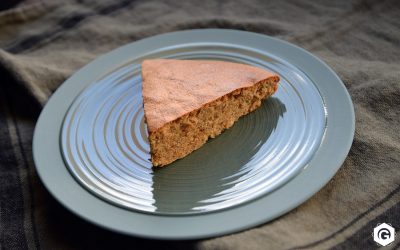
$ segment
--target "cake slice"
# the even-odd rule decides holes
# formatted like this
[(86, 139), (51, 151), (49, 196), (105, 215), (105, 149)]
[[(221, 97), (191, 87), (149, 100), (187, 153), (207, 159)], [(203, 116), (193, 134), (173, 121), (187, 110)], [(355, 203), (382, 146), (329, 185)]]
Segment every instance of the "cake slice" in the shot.
[(183, 157), (204, 145), (209, 138), (214, 138), (226, 129), (230, 127), (242, 116), (256, 109), (261, 105), (261, 101), (271, 95), (277, 90), (279, 79), (278, 75), (259, 68), (248, 65), (218, 61), (158, 59), (142, 61), (142, 92), (144, 104), (144, 113), (149, 135), (149, 139), (151, 151), (151, 160), (154, 166), (163, 166)]

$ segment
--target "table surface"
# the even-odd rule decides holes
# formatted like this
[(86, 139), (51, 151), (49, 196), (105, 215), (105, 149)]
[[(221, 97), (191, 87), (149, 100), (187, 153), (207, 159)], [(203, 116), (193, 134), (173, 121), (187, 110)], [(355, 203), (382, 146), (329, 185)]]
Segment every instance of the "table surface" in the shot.
[[(398, 230), (400, 226), (400, 175), (398, 169), (400, 165), (400, 136), (397, 130), (400, 124), (400, 19), (398, 15), (400, 8), (398, 1), (278, 1), (268, 2), (253, 0), (215, 2), (206, 0), (199, 6), (196, 1), (177, 2), (173, 1), (56, 1), (47, 0), (23, 2), (0, 13), (0, 114), (0, 245), (5, 249), (99, 249), (115, 247), (123, 248), (131, 246), (195, 249), (242, 249), (339, 248), (373, 248), (378, 247), (371, 235), (377, 223), (389, 223)], [(325, 187), (308, 201), (288, 214), (256, 228), (224, 237), (195, 241), (162, 241), (148, 240), (117, 234), (90, 224), (73, 215), (52, 198), (39, 181), (32, 159), (32, 137), (35, 123), (44, 104), (61, 83), (77, 70), (101, 54), (136, 40), (154, 35), (172, 31), (196, 28), (225, 28), (251, 31), (280, 38), (302, 47), (318, 56), (334, 69), (345, 84), (354, 102), (356, 117), (356, 131), (352, 149), (341, 169)], [(399, 248), (399, 236), (389, 248)]]

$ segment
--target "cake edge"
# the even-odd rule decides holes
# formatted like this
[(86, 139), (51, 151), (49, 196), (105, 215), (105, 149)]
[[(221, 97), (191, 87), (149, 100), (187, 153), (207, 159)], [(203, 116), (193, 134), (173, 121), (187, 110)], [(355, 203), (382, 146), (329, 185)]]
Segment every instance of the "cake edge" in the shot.
[[(251, 89), (255, 87), (264, 82), (268, 81), (268, 83), (272, 89), (261, 99), (259, 104), (254, 106), (250, 108), (248, 112), (244, 114), (239, 116), (234, 122), (220, 131), (217, 135), (221, 134), (224, 130), (231, 128), (235, 122), (237, 122), (240, 117), (244, 116), (252, 112), (261, 106), (261, 102), (271, 96), (277, 91), (280, 79), (279, 75), (273, 75), (269, 77), (256, 82), (251, 86), (244, 87), (236, 89), (224, 95), (209, 102), (204, 104), (203, 106), (199, 108), (186, 113), (183, 115), (173, 120), (166, 123), (162, 126), (153, 131), (148, 131), (148, 136), (150, 147), (151, 161), (154, 168), (161, 168), (179, 159), (183, 158), (194, 151), (200, 148), (204, 143), (182, 156), (171, 161), (163, 162), (155, 162), (153, 153), (155, 146), (152, 138), (160, 131), (162, 131), (164, 127), (170, 126), (174, 123), (178, 122), (185, 117), (191, 116), (189, 114), (195, 113), (202, 109), (215, 103), (226, 97), (232, 96), (235, 92), (239, 92), (247, 89)], [(210, 136), (210, 134), (206, 140), (206, 143), (210, 138), (214, 138), (216, 136)], [(146, 125), (147, 125), (146, 112), (144, 115)]]

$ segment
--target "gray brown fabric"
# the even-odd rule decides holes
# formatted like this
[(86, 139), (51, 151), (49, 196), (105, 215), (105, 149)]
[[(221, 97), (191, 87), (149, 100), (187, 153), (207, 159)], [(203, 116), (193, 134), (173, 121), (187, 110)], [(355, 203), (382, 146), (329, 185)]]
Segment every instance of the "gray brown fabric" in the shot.
[[(133, 249), (145, 247), (195, 249), (361, 249), (377, 248), (371, 237), (372, 228), (378, 223), (387, 222), (400, 230), (400, 12), (400, 1), (271, 1), (253, 0), (231, 1), (88, 1), (31, 1), (0, 13), (0, 249), (91, 249), (126, 248)], [(338, 73), (348, 89), (354, 102), (356, 115), (356, 131), (353, 146), (344, 164), (332, 180), (319, 192), (308, 201), (289, 213), (273, 221), (246, 231), (223, 237), (198, 241), (168, 242), (140, 239), (116, 234), (87, 223), (66, 210), (52, 198), (39, 181), (33, 165), (31, 147), (34, 125), (41, 109), (51, 95), (63, 81), (75, 71), (101, 54), (123, 45), (145, 37), (167, 32), (195, 28), (226, 28), (252, 31), (280, 38), (301, 46), (320, 57)], [(400, 248), (400, 234), (397, 239), (388, 249)]]

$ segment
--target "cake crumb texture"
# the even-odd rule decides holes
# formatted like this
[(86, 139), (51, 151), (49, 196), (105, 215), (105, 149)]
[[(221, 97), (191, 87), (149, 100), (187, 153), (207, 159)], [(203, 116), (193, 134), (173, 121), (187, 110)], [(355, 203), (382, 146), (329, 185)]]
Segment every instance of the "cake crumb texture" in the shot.
[(242, 116), (261, 106), (262, 101), (274, 93), (278, 88), (279, 77), (267, 71), (251, 66), (226, 62), (210, 61), (198, 61), (157, 59), (143, 62), (142, 67), (144, 108), (145, 112), (145, 118), (148, 129), (151, 152), (151, 159), (154, 166), (164, 166), (191, 153), (206, 143), (209, 138), (214, 138), (230, 127)]

